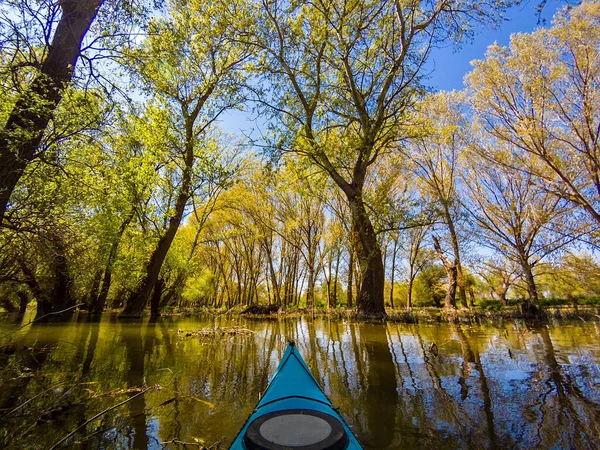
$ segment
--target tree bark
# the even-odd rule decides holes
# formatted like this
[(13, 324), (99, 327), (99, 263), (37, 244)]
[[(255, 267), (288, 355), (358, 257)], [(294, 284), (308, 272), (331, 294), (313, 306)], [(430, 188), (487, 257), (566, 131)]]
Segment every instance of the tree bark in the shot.
[(382, 318), (386, 316), (384, 301), (384, 272), (381, 252), (373, 226), (367, 214), (363, 200), (360, 195), (356, 194), (349, 197), (353, 232), (357, 239), (356, 251), (360, 268), (361, 284), (357, 300), (357, 316), (365, 318)]
[(445, 309), (456, 309), (456, 299), (457, 277), (457, 270), (456, 263), (450, 261), (443, 253), (439, 244), (438, 238), (434, 236), (432, 237), (435, 249), (441, 259), (447, 275), (448, 281), (448, 287), (446, 292), (445, 301)]
[(353, 246), (349, 244), (349, 260), (348, 264), (347, 287), (347, 295), (346, 308), (353, 308), (353, 281), (354, 259), (354, 255)]
[(338, 300), (337, 295), (338, 291), (337, 286), (338, 288), (338, 279), (339, 273), (340, 257), (341, 253), (340, 248), (336, 249), (337, 253), (336, 258), (335, 273), (333, 285), (333, 291), (332, 298), (333, 308), (337, 308)]
[(466, 293), (466, 285), (461, 263), (458, 239), (453, 219), (450, 213), (449, 207), (445, 201), (444, 203), (444, 210), (448, 227), (450, 234), (455, 260), (455, 264), (457, 272), (457, 281), (459, 297), (463, 308), (469, 309)]
[(61, 98), (64, 89), (72, 79), (83, 39), (95, 17), (103, 0), (61, 0), (62, 15), (58, 24), (46, 57), (38, 74), (27, 90), (16, 102), (0, 134), (0, 224), (2, 223), (10, 197), (28, 163), (34, 160), (44, 132)]
[(397, 248), (398, 240), (394, 238), (394, 244), (392, 254), (391, 280), (390, 293), (390, 303), (392, 310), (394, 307), (394, 288), (395, 276), (396, 264)]
[(531, 303), (536, 304), (538, 303), (538, 297), (537, 288), (534, 277), (533, 272), (533, 265), (529, 263), (528, 259), (524, 256), (521, 261), (521, 265), (524, 273), (527, 289), (528, 295), (528, 299)]
[[(54, 280), (51, 298), (51, 311), (60, 311), (75, 305), (75, 298), (73, 292), (73, 287), (74, 281), (68, 265), (65, 243), (61, 235), (54, 235), (51, 240), (54, 245), (54, 263), (53, 272)], [(71, 310), (65, 315), (71, 315), (75, 311)]]
[(157, 317), (160, 315), (161, 305), (161, 298), (164, 291), (165, 283), (163, 279), (159, 278), (156, 282), (151, 299), (151, 317)]

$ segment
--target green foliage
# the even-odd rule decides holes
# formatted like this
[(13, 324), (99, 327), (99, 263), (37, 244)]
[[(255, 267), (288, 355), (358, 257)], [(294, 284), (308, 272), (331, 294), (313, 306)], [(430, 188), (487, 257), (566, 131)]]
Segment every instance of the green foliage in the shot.
[(428, 263), (421, 271), (415, 279), (413, 297), (413, 304), (416, 306), (436, 306), (442, 304), (445, 293), (443, 282), (444, 283), (446, 276), (444, 268), (440, 264)]
[(498, 311), (503, 310), (504, 306), (501, 301), (493, 299), (484, 299), (477, 302), (477, 306), (487, 311)]

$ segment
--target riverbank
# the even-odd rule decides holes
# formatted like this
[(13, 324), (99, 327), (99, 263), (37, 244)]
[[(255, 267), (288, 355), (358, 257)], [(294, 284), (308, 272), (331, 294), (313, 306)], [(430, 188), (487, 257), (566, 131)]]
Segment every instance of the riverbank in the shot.
[[(195, 308), (170, 308), (163, 311), (160, 317), (193, 316), (197, 315), (220, 316), (239, 316), (247, 319), (266, 320), (277, 320), (281, 318), (294, 318), (305, 317), (309, 318), (324, 317), (334, 320), (351, 320), (359, 322), (388, 322), (412, 324), (443, 323), (475, 324), (480, 323), (488, 323), (495, 324), (510, 320), (524, 320), (541, 324), (551, 322), (556, 323), (576, 321), (581, 322), (600, 322), (600, 305), (579, 305), (575, 306), (559, 305), (531, 308), (525, 308), (521, 305), (514, 305), (493, 309), (489, 309), (476, 306), (469, 309), (454, 309), (450, 310), (432, 307), (414, 307), (409, 310), (403, 308), (399, 309), (386, 308), (387, 317), (380, 319), (370, 319), (358, 318), (356, 309), (342, 308), (328, 309), (324, 308), (306, 309), (289, 309), (275, 308), (271, 306), (255, 306), (248, 308), (237, 307), (229, 309)], [(116, 315), (120, 314), (121, 309), (111, 309), (104, 312)], [(0, 311), (0, 316), (8, 316), (9, 313)], [(80, 310), (79, 314), (88, 314), (85, 310)], [(148, 310), (144, 316), (150, 315)]]
[(288, 310), (271, 308), (262, 310), (261, 307), (241, 309), (237, 308), (225, 310), (186, 308), (164, 311), (163, 316), (184, 316), (200, 314), (219, 315), (237, 315), (250, 319), (268, 319), (310, 317), (326, 317), (332, 319), (339, 319), (356, 320), (361, 322), (384, 321), (402, 323), (483, 323), (488, 322), (495, 323), (507, 320), (525, 320), (543, 323), (548, 321), (559, 322), (577, 321), (581, 322), (600, 321), (600, 307), (588, 305), (578, 306), (554, 306), (531, 309), (525, 309), (519, 305), (493, 310), (476, 307), (469, 309), (461, 309), (447, 310), (442, 308), (426, 307), (414, 307), (409, 310), (386, 308), (387, 318), (378, 320), (356, 319), (356, 309), (341, 308), (331, 309), (296, 309)]

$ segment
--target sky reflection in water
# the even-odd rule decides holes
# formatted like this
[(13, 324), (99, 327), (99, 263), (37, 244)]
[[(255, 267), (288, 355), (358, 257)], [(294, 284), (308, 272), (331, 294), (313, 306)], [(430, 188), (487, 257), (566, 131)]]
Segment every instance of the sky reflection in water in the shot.
[[(203, 442), (207, 447), (220, 440), (226, 448), (253, 409), (285, 349), (286, 339), (292, 338), (325, 391), (368, 449), (453, 448), (598, 448), (600, 444), (600, 344), (598, 324), (529, 327), (518, 321), (499, 326), (368, 324), (343, 321), (292, 319), (249, 321), (238, 318), (163, 318), (156, 322), (128, 323), (106, 314), (98, 324), (82, 314), (69, 323), (33, 325), (12, 336), (13, 344), (0, 354), (1, 363), (0, 422), (0, 448), (48, 448), (96, 414), (136, 394), (138, 385), (161, 386), (137, 397), (82, 428), (69, 442), (80, 448), (161, 448), (162, 443), (171, 442), (169, 448), (178, 448), (176, 442)], [(178, 340), (177, 329), (194, 329), (215, 324), (222, 326), (241, 325), (256, 332), (249, 337)], [(15, 326), (2, 323), (0, 332)]]

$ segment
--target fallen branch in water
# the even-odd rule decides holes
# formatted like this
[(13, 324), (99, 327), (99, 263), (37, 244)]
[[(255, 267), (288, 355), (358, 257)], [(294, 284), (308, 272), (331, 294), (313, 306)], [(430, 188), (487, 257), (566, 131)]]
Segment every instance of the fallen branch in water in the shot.
[(159, 386), (153, 386), (149, 387), (144, 388), (136, 394), (125, 400), (97, 414), (91, 418), (86, 421), (81, 425), (71, 432), (65, 436), (50, 448), (50, 450), (54, 450), (64, 442), (74, 435), (80, 430), (85, 427), (90, 423), (107, 413), (131, 401), (151, 389), (159, 389)]
[(232, 326), (230, 327), (207, 327), (201, 328), (197, 330), (184, 330), (178, 329), (177, 335), (179, 339), (184, 339), (192, 337), (209, 337), (241, 335), (248, 335), (255, 334), (255, 332), (246, 328), (238, 326)]
[(194, 438), (197, 442), (186, 442), (175, 438), (169, 441), (164, 441), (160, 443), (163, 448), (170, 444), (181, 445), (184, 447), (191, 446), (196, 447), (200, 450), (219, 450), (221, 442), (220, 440), (216, 442), (209, 447), (205, 447), (200, 439)]

